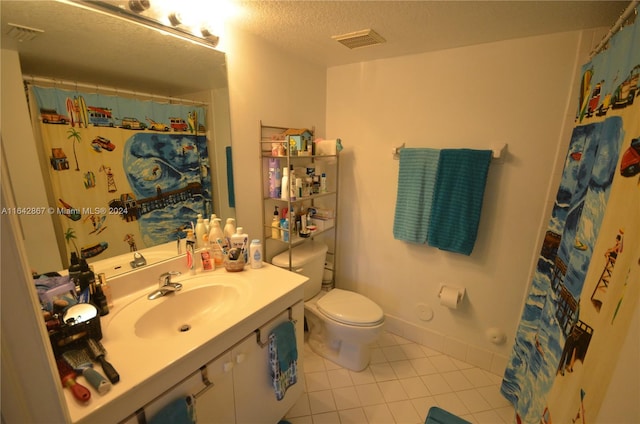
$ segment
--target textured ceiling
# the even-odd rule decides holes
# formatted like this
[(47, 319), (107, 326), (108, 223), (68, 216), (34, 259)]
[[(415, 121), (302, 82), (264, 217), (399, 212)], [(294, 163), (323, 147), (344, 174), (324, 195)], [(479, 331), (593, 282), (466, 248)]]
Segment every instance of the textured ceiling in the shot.
[[(283, 49), (305, 57), (308, 61), (330, 66), (451, 48), (516, 38), (589, 28), (611, 27), (630, 2), (627, 1), (239, 1), (244, 9), (237, 24), (247, 31), (264, 38)], [(331, 36), (367, 29), (372, 28), (387, 40), (386, 44), (354, 50), (350, 50), (331, 39)]]
[[(612, 26), (627, 5), (627, 1), (321, 1), (253, 1), (231, 0), (239, 6), (239, 12), (231, 25), (262, 38), (283, 50), (325, 67), (522, 37), (589, 28)], [(24, 73), (87, 82), (94, 82), (125, 89), (177, 96), (227, 84), (223, 54), (133, 25), (125, 25), (117, 19), (53, 1), (23, 1), (0, 0), (2, 47), (19, 50)], [(386, 44), (351, 50), (333, 40), (331, 36), (360, 30), (373, 28), (387, 40)], [(7, 36), (8, 22), (39, 28), (46, 31), (33, 41), (17, 42)]]

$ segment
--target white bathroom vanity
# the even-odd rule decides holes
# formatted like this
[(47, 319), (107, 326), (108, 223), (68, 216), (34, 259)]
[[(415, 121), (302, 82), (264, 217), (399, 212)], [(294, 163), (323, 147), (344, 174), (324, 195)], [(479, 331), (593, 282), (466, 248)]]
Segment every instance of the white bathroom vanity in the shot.
[[(114, 365), (120, 375), (120, 381), (106, 394), (100, 395), (92, 389), (91, 401), (82, 404), (75, 400), (68, 389), (64, 390), (71, 421), (77, 423), (113, 422), (137, 423), (150, 420), (156, 413), (180, 397), (194, 396), (198, 422), (215, 423), (277, 423), (295, 403), (303, 391), (303, 284), (307, 278), (268, 264), (259, 269), (246, 268), (243, 272), (230, 273), (221, 268), (214, 271), (192, 275), (185, 269), (184, 256), (128, 273), (110, 280), (115, 303), (110, 313), (101, 319), (103, 337), (101, 341), (107, 351), (106, 359)], [(289, 387), (281, 402), (276, 399), (270, 372), (268, 337), (273, 328), (287, 320), (294, 320), (298, 355), (298, 382)], [(168, 271), (181, 271), (181, 275), (173, 277), (173, 281), (182, 283), (182, 290), (151, 301), (146, 296), (158, 288), (158, 276)], [(78, 381), (85, 384), (81, 376)]]

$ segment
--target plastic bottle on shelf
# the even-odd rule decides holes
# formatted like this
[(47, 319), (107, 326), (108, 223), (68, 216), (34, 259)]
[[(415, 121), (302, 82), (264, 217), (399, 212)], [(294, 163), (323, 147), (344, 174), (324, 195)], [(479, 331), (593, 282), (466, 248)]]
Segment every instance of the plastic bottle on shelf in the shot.
[(282, 229), (282, 240), (285, 242), (289, 242), (290, 238), (288, 212), (286, 211), (283, 212), (283, 217), (280, 222), (280, 226)]
[(224, 253), (223, 249), (224, 243), (224, 234), (222, 229), (220, 225), (222, 219), (218, 218), (214, 218), (212, 222), (210, 231), (209, 236), (209, 240), (212, 250), (212, 254), (216, 268), (223, 265), (224, 257)]
[(296, 191), (295, 180), (296, 182), (295, 171), (292, 164), (290, 167), (289, 174), (288, 184), (289, 190), (289, 197), (291, 201), (295, 201), (296, 199)]
[(269, 196), (272, 198), (281, 198), (281, 191), (280, 160), (275, 158), (269, 158)]
[(250, 250), (251, 268), (256, 269), (262, 267), (262, 257), (263, 257), (261, 240), (257, 239), (252, 239), (250, 246)]
[(197, 219), (195, 227), (195, 235), (196, 241), (195, 248), (198, 249), (204, 247), (204, 238), (206, 231), (203, 218), (202, 219), (202, 214), (197, 214)]
[(289, 175), (288, 168), (284, 166), (283, 171), (281, 183), (281, 197), (280, 195), (281, 200), (289, 200), (289, 196), (290, 192), (289, 187)]
[(244, 233), (243, 227), (239, 226), (236, 230), (236, 233), (231, 236), (230, 243), (230, 248), (236, 248), (241, 250), (244, 257), (245, 263), (248, 263), (249, 256), (248, 255), (249, 246), (248, 243), (248, 234)]
[(327, 192), (327, 185), (326, 174), (324, 173), (321, 174), (320, 185), (320, 192), (324, 193)]
[(278, 206), (275, 206), (272, 223), (271, 224), (272, 229), (271, 234), (271, 238), (274, 239), (280, 239), (280, 218), (278, 210)]

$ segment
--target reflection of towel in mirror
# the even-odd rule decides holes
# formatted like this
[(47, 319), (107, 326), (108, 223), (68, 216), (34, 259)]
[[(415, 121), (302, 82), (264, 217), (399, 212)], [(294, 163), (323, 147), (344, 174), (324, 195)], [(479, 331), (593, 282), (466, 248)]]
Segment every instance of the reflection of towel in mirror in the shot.
[(421, 244), (426, 244), (432, 205), (432, 200), (436, 178), (440, 151), (436, 149), (424, 148), (401, 148), (400, 153), (400, 160), (398, 176), (398, 186), (393, 231), (395, 239)]
[(269, 354), (271, 370), (271, 376), (277, 400), (282, 400), (288, 388), (297, 382), (297, 356), (298, 358), (294, 323), (291, 321), (287, 321), (278, 325), (269, 336)]
[(194, 400), (190, 395), (185, 397), (181, 397), (173, 401), (164, 407), (153, 416), (148, 422), (150, 424), (196, 424), (195, 415)]
[(437, 176), (434, 191), (428, 234), (428, 245), (444, 250), (470, 255), (475, 243), (482, 206), (487, 175), (493, 151), (487, 150), (457, 149), (442, 149), (440, 153)]

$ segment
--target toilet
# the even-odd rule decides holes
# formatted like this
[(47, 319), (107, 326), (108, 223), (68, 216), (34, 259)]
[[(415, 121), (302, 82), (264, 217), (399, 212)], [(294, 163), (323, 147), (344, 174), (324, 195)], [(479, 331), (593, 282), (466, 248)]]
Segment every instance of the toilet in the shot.
[[(314, 240), (293, 248), (291, 252), (291, 270), (309, 278), (304, 287), (304, 311), (309, 333), (308, 343), (314, 352), (350, 370), (360, 371), (368, 366), (370, 359), (370, 345), (378, 339), (382, 332), (384, 324), (384, 313), (376, 303), (364, 296), (355, 292), (336, 288), (327, 292), (322, 290), (322, 280), (326, 255), (328, 249), (326, 245)], [(289, 252), (285, 251), (273, 258), (272, 263), (277, 266), (289, 269)]]

